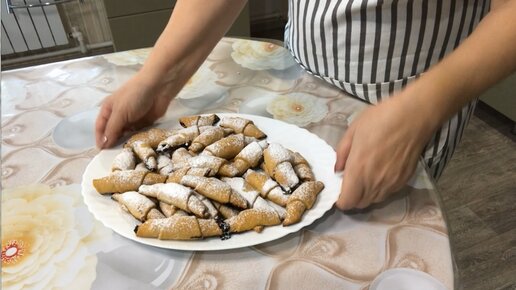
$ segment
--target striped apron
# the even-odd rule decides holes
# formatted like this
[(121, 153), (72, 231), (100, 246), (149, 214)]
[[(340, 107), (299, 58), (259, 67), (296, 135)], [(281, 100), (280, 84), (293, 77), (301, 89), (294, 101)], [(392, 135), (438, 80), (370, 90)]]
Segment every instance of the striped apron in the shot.
[[(306, 71), (371, 104), (375, 104), (400, 90), (457, 47), (473, 30), (490, 8), (489, 0), (344, 0), (289, 0), (289, 19), (286, 26), (285, 37), (285, 46), (291, 52), (295, 59)], [(476, 100), (465, 106), (439, 129), (433, 135), (422, 154), (431, 174), (437, 179), (450, 159), (463, 133), (476, 104)]]

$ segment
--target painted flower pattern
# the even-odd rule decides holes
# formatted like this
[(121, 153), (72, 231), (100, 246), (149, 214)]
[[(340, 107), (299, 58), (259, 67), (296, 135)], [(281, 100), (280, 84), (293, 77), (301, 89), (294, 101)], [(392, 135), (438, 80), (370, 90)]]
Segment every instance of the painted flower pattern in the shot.
[(145, 62), (150, 52), (149, 48), (142, 49), (126, 51), (118, 53), (114, 53), (102, 55), (102, 57), (110, 63), (114, 64), (118, 66), (141, 65)]
[(270, 102), (267, 106), (267, 111), (276, 119), (297, 125), (302, 127), (312, 123), (321, 121), (328, 113), (328, 107), (325, 101), (318, 98), (312, 95), (304, 93), (292, 93), (285, 95), (281, 95)]
[(244, 67), (253, 70), (270, 70), (268, 69), (283, 70), (295, 65), (295, 61), (288, 51), (282, 47), (271, 43), (246, 40), (237, 40), (232, 44), (233, 50), (231, 56), (234, 61)]
[(211, 70), (208, 66), (202, 65), (196, 72), (188, 81), (182, 89), (177, 96), (177, 98), (182, 99), (192, 99), (200, 97), (204, 97), (208, 95), (217, 94), (222, 94), (223, 88), (215, 83), (218, 78), (216, 73)]
[(96, 270), (97, 259), (94, 252), (106, 230), (95, 221), (82, 202), (79, 186), (68, 186), (52, 189), (46, 185), (31, 185), (2, 191), (2, 289), (89, 289), (96, 276)]

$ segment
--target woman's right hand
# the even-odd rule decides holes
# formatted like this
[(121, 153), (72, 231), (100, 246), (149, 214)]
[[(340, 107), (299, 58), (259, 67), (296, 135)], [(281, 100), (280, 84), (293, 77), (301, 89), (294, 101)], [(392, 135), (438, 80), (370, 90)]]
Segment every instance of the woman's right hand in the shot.
[(214, 0), (210, 1), (196, 0), (177, 1), (169, 22), (153, 47), (149, 56), (139, 73), (115, 92), (106, 98), (96, 121), (96, 143), (98, 148), (108, 148), (114, 146), (126, 129), (137, 129), (151, 124), (160, 117), (164, 115), (171, 100), (179, 91), (189, 78), (203, 62), (234, 21), (247, 2), (246, 0)]
[(177, 92), (173, 89), (171, 84), (158, 85), (142, 80), (137, 74), (111, 95), (107, 97), (102, 104), (100, 112), (97, 117), (95, 126), (96, 138), (96, 144), (99, 149), (108, 148), (114, 146), (126, 130), (133, 130), (148, 126), (165, 114), (169, 104)]

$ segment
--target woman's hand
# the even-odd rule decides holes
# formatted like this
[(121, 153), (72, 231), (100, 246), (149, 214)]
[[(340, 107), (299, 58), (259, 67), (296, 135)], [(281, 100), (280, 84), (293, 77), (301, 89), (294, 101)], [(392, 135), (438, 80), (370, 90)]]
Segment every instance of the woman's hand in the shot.
[(144, 65), (136, 77), (129, 81), (113, 94), (105, 99), (96, 122), (96, 143), (98, 148), (106, 148), (114, 145), (126, 129), (143, 127), (151, 124), (165, 113), (171, 100), (202, 63), (218, 42), (229, 28), (245, 5), (247, 1), (243, 0), (214, 0), (210, 1), (196, 0), (177, 1), (167, 25), (157, 41)]
[(97, 117), (95, 126), (97, 147), (101, 149), (112, 147), (119, 139), (126, 130), (137, 129), (150, 125), (156, 120), (165, 114), (170, 102), (177, 92), (172, 88), (170, 84), (157, 86), (139, 79), (137, 75), (104, 100), (99, 114)]
[(416, 102), (404, 99), (403, 96), (394, 96), (388, 100), (364, 110), (352, 123), (339, 143), (337, 150), (337, 160), (335, 166), (336, 171), (344, 170), (340, 196), (336, 204), (342, 211), (354, 208), (364, 208), (372, 204), (383, 201), (391, 194), (401, 189), (412, 175), (415, 169), (420, 155), (426, 143), (434, 129), (428, 120), (429, 116), (427, 110)]

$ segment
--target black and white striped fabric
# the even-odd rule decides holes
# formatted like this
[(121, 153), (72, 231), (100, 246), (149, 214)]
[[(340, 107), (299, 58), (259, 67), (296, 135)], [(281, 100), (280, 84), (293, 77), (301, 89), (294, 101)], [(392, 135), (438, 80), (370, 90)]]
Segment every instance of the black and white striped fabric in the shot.
[[(489, 9), (490, 0), (309, 0), (289, 0), (289, 20), (286, 26), (285, 37), (285, 44), (299, 64), (309, 72), (340, 88), (350, 94), (372, 104), (376, 104), (401, 89), (458, 46), (472, 31)], [(433, 177), (438, 178), (452, 155), (477, 102), (472, 102), (466, 106), (437, 131), (426, 146), (423, 156)]]

